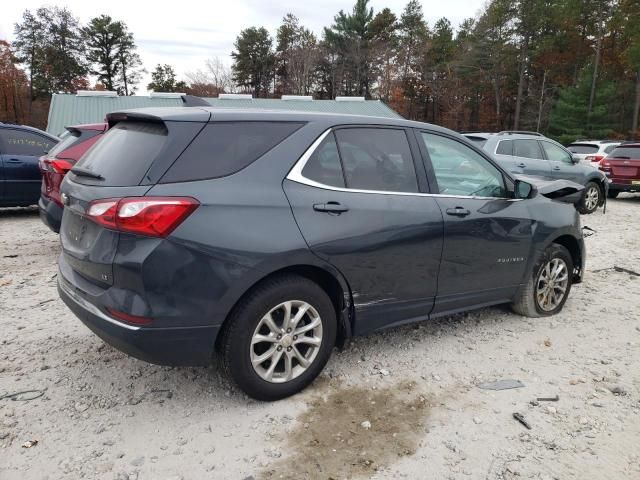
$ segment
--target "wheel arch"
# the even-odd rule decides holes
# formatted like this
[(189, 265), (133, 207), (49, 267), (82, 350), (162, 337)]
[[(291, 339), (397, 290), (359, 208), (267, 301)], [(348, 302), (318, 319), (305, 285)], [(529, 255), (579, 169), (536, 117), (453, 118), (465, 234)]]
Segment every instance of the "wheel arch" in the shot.
[(573, 283), (580, 283), (583, 272), (582, 273), (584, 258), (583, 259), (584, 252), (575, 236), (568, 234), (564, 234), (555, 238), (549, 242), (549, 246), (554, 243), (564, 246), (570, 253), (574, 264), (573, 279)]
[[(338, 324), (338, 334), (335, 345), (341, 349), (352, 335), (352, 330), (354, 311), (351, 290), (347, 282), (338, 271), (330, 271), (326, 268), (311, 264), (293, 264), (278, 269), (265, 274), (253, 282), (237, 300), (233, 305), (221, 326), (221, 332), (225, 327), (230, 317), (241, 302), (254, 290), (266, 281), (274, 277), (289, 274), (299, 275), (312, 281), (320, 286), (330, 298), (334, 307)], [(218, 335), (215, 346), (218, 350), (222, 335)]]

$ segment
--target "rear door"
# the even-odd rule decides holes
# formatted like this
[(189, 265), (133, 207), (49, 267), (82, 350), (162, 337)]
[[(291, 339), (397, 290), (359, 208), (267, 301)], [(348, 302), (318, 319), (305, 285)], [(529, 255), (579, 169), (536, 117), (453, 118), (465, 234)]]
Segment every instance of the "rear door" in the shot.
[(36, 204), (40, 195), (41, 179), (38, 163), (38, 158), (55, 145), (57, 141), (49, 137), (32, 132), (13, 128), (5, 128), (0, 131), (3, 146), (2, 160), (4, 175), (4, 195), (5, 201), (20, 204)]
[(426, 319), (432, 308), (437, 287), (437, 277), (442, 247), (442, 216), (435, 199), (427, 194), (426, 179), (422, 164), (417, 162), (417, 145), (410, 131), (400, 128), (346, 127), (326, 132), (304, 155), (288, 176), (283, 185), (299, 227), (311, 250), (341, 271), (351, 287), (356, 313), (356, 334), (393, 324)]
[(532, 175), (549, 178), (551, 175), (551, 165), (546, 161), (540, 145), (538, 141), (534, 139), (513, 139), (513, 157), (514, 161), (512, 173)]
[(505, 176), (494, 164), (474, 150), (456, 139), (427, 131), (419, 132), (431, 184), (437, 185), (438, 193), (435, 197), (444, 217), (444, 242), (434, 314), (463, 310), (468, 307), (510, 301), (523, 279), (532, 240), (533, 225), (525, 201), (509, 199)]

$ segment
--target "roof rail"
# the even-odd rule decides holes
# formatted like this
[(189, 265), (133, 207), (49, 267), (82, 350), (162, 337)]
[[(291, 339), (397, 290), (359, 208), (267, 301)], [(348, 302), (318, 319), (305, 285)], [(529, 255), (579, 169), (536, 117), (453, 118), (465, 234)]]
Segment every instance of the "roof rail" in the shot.
[(212, 105), (203, 98), (191, 95), (181, 95), (182, 102), (184, 107), (197, 107), (204, 106), (209, 107)]
[(510, 135), (514, 134), (527, 135), (538, 136), (543, 137), (542, 133), (529, 131), (509, 130), (504, 130), (506, 131), (502, 131), (498, 132), (498, 135)]

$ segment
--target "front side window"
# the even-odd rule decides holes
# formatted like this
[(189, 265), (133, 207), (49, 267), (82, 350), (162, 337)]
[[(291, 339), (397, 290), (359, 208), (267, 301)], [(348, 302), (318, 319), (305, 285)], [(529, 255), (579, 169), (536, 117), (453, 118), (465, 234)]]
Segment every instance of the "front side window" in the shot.
[(418, 189), (417, 179), (413, 159), (405, 131), (400, 129), (372, 128), (346, 128), (335, 131), (346, 180), (346, 187), (351, 189), (416, 193)]
[(345, 184), (338, 150), (333, 133), (329, 133), (309, 158), (302, 171), (302, 175), (307, 178), (321, 184), (337, 187), (344, 188)]
[(534, 159), (543, 159), (542, 151), (537, 140), (521, 139), (523, 140), (514, 140), (514, 150), (513, 155), (515, 156)]
[(439, 135), (421, 132), (421, 137), (428, 152), (435, 175), (440, 194), (469, 196), (492, 197), (507, 197), (504, 179), (501, 172), (484, 157), (460, 142)]
[(51, 149), (57, 142), (37, 134), (16, 129), (9, 128), (0, 130), (0, 143), (4, 144), (5, 153), (16, 155), (40, 156)]
[(566, 163), (572, 163), (571, 155), (563, 149), (558, 146), (546, 141), (541, 141), (542, 145), (546, 155), (547, 159), (553, 161), (560, 161)]

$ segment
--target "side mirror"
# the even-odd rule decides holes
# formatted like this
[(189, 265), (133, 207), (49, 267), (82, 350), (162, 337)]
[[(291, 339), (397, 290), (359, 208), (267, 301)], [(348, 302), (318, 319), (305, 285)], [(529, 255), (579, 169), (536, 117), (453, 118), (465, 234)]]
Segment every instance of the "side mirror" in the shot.
[(524, 181), (520, 180), (515, 180), (514, 193), (515, 198), (520, 199), (527, 199), (532, 197), (535, 191), (533, 185)]

